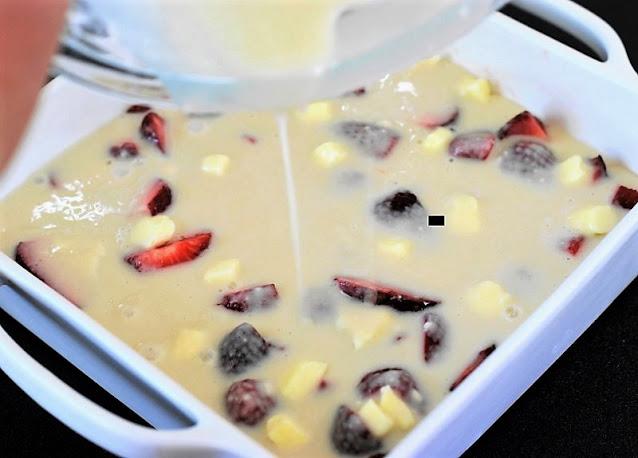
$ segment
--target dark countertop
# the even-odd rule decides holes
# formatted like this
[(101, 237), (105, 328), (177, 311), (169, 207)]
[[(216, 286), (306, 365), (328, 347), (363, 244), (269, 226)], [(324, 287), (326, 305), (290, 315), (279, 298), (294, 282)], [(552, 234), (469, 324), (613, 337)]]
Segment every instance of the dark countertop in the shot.
[[(635, 280), (595, 323), (576, 342), (466, 453), (467, 457), (551, 456), (638, 457), (638, 280)], [(109, 456), (105, 452), (78, 436), (39, 407), (0, 372), (0, 443), (7, 456)], [(79, 391), (126, 418), (135, 419), (134, 415), (45, 346), (0, 311), (0, 323), (24, 348)], [(623, 38), (634, 66), (638, 67), (638, 30), (632, 10), (625, 0), (576, 0), (581, 4), (608, 21)]]

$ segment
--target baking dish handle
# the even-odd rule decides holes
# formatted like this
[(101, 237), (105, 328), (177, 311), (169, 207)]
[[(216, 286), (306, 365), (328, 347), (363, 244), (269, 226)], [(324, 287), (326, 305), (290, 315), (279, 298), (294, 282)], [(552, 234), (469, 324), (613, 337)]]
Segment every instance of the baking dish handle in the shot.
[(556, 26), (568, 32), (592, 48), (603, 60), (602, 64), (614, 76), (622, 78), (635, 85), (638, 77), (628, 57), (624, 44), (615, 30), (606, 22), (598, 16), (570, 0), (511, 0), (511, 4), (539, 17)]
[[(157, 430), (139, 425), (124, 419), (112, 413), (78, 393), (58, 378), (34, 359), (14, 341), (0, 325), (0, 369), (43, 408), (76, 432), (105, 449), (116, 454), (129, 457), (209, 457), (228, 458), (238, 456), (225, 450), (225, 446), (216, 442), (215, 437), (200, 424), (181, 429)], [(12, 301), (26, 301), (19, 294), (3, 285), (4, 291)]]

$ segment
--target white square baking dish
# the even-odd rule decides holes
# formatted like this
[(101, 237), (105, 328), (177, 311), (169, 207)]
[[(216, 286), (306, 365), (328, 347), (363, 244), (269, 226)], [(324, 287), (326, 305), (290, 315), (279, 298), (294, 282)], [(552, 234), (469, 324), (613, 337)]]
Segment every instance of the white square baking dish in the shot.
[[(0, 306), (156, 428), (144, 428), (119, 418), (76, 393), (30, 357), (0, 327), (0, 368), (37, 402), (75, 431), (113, 453), (128, 456), (231, 456), (254, 457), (271, 456), (269, 452), (211, 410), (53, 290), (32, 277), (8, 257), (0, 253)], [(638, 80), (614, 31), (605, 23), (568, 0), (537, 0), (524, 2), (539, 15), (569, 30), (606, 58), (604, 63), (591, 59), (498, 13), (448, 50), (450, 57), (473, 72), (496, 82), (501, 92), (542, 117), (561, 119), (571, 134), (638, 172), (637, 132), (627, 128), (627, 119), (638, 119)], [(638, 209), (633, 209), (565, 281), (460, 387), (448, 396), (391, 452), (390, 457), (425, 456), (459, 456), (552, 364), (638, 274)], [(44, 89), (39, 110), (18, 157), (0, 184), (0, 199), (53, 156), (123, 111), (125, 103), (57, 78)]]

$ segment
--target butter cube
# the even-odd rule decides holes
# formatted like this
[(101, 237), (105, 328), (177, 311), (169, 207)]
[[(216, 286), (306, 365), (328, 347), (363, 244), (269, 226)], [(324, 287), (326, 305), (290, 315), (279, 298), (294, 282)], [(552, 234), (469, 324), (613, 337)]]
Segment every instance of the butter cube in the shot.
[(381, 241), (377, 243), (377, 251), (381, 254), (388, 256), (399, 258), (404, 258), (408, 256), (412, 250), (412, 244), (409, 240), (398, 238), (389, 238)]
[(612, 230), (619, 220), (618, 214), (612, 206), (608, 205), (601, 205), (588, 207), (575, 212), (569, 215), (568, 222), (571, 227), (584, 234), (595, 235), (605, 234)]
[(317, 387), (327, 370), (328, 366), (326, 363), (318, 361), (302, 361), (295, 366), (286, 380), (282, 387), (282, 392), (283, 396), (291, 400), (299, 400), (306, 396)]
[(583, 159), (580, 155), (573, 155), (568, 159), (560, 163), (557, 168), (558, 177), (561, 183), (567, 186), (573, 186), (586, 183), (591, 175), (591, 168)]
[(228, 156), (221, 154), (215, 154), (204, 157), (201, 167), (204, 172), (216, 176), (223, 176), (226, 172), (230, 163), (230, 159)]
[(454, 136), (454, 134), (450, 129), (443, 127), (437, 127), (430, 133), (429, 133), (421, 143), (422, 151), (425, 155), (433, 155), (440, 154), (447, 151), (448, 147)]
[(512, 297), (499, 283), (489, 281), (483, 281), (472, 287), (468, 292), (467, 299), (471, 309), (478, 313), (485, 314), (502, 314), (508, 304), (512, 301)]
[(474, 79), (468, 79), (462, 82), (459, 91), (461, 95), (484, 103), (489, 101), (492, 92), (490, 83), (487, 79), (481, 78), (476, 78)]
[(382, 309), (372, 309), (353, 308), (342, 311), (338, 319), (337, 326), (351, 332), (354, 348), (358, 350), (388, 333), (395, 319), (393, 315), (390, 311)]
[(407, 404), (399, 397), (396, 394), (391, 387), (386, 385), (380, 389), (381, 395), (379, 403), (382, 410), (390, 417), (391, 417), (398, 426), (403, 429), (410, 429), (416, 422), (416, 418)]
[(271, 441), (280, 447), (288, 449), (298, 447), (309, 441), (309, 435), (291, 418), (287, 415), (283, 414), (276, 414), (269, 419), (266, 425), (267, 435)]
[(133, 226), (128, 237), (130, 243), (137, 246), (141, 246), (145, 248), (151, 248), (165, 243), (171, 239), (175, 231), (175, 224), (167, 215), (157, 215), (152, 217), (144, 217)]
[(446, 213), (446, 226), (456, 233), (463, 235), (469, 235), (478, 232), (481, 227), (480, 213), (479, 209), (478, 200), (473, 196), (465, 194), (456, 194), (448, 201)]
[(394, 420), (385, 413), (374, 400), (368, 399), (363, 405), (358, 412), (359, 415), (370, 430), (376, 437), (382, 437), (390, 431), (394, 425)]
[(179, 359), (192, 359), (199, 355), (206, 345), (206, 335), (203, 331), (191, 329), (181, 329), (178, 333), (171, 350), (172, 354)]
[(310, 104), (306, 106), (304, 110), (297, 111), (297, 116), (302, 119), (309, 122), (316, 122), (314, 123), (325, 122), (331, 120), (333, 114), (331, 105), (329, 102), (319, 101)]
[(226, 284), (235, 281), (239, 270), (240, 263), (238, 259), (234, 258), (226, 260), (217, 263), (206, 271), (204, 276), (204, 280), (209, 283), (224, 283)]
[(349, 153), (349, 149), (348, 146), (341, 142), (331, 142), (333, 141), (323, 143), (315, 148), (313, 155), (317, 163), (327, 168), (335, 166), (343, 162), (347, 157)]

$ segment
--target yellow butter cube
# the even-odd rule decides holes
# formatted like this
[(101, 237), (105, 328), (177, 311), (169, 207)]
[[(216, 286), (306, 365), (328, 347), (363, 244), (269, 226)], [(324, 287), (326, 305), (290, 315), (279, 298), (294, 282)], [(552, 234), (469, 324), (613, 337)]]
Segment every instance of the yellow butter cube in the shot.
[(313, 155), (317, 163), (327, 168), (335, 166), (343, 162), (347, 157), (349, 153), (349, 149), (348, 146), (341, 142), (331, 142), (333, 141), (323, 143), (315, 148)]
[(336, 325), (351, 332), (354, 347), (357, 351), (370, 343), (377, 340), (387, 334), (391, 328), (395, 318), (390, 311), (382, 309), (374, 309), (348, 308), (341, 312)]
[(408, 256), (412, 250), (412, 244), (409, 240), (398, 238), (390, 238), (388, 239), (382, 240), (377, 243), (377, 251), (381, 254), (388, 256), (399, 258), (404, 258)]
[(203, 159), (201, 167), (203, 171), (209, 174), (216, 176), (223, 176), (226, 172), (228, 168), (230, 163), (230, 159), (228, 156), (221, 154), (214, 154), (207, 156)]
[(499, 283), (489, 281), (483, 281), (473, 286), (469, 291), (467, 297), (468, 304), (475, 312), (483, 314), (499, 314), (503, 313), (507, 305), (514, 299)]
[(175, 224), (167, 215), (157, 215), (152, 217), (144, 217), (132, 227), (128, 238), (130, 243), (137, 246), (141, 246), (145, 248), (151, 248), (165, 243), (171, 239), (175, 231)]
[(316, 389), (327, 370), (328, 366), (326, 363), (318, 361), (302, 361), (295, 366), (287, 378), (282, 387), (282, 395), (291, 400), (299, 400), (306, 396), (315, 389)]
[(572, 186), (582, 184), (588, 182), (591, 175), (591, 168), (583, 159), (580, 155), (573, 155), (568, 159), (560, 163), (557, 168), (558, 177), (561, 183), (567, 186)]
[(468, 97), (483, 103), (488, 102), (491, 96), (492, 91), (490, 82), (486, 79), (482, 78), (476, 78), (474, 79), (468, 79), (462, 82), (459, 91), (462, 96)]
[(309, 122), (325, 122), (331, 120), (333, 113), (331, 105), (329, 102), (319, 101), (320, 102), (315, 102), (308, 105), (302, 110), (297, 111), (297, 116), (302, 119)]
[(179, 359), (193, 359), (203, 350), (207, 342), (206, 334), (203, 331), (191, 329), (181, 329), (178, 333), (171, 350), (172, 354)]
[(368, 399), (359, 410), (358, 413), (375, 437), (382, 437), (390, 431), (394, 425), (394, 420), (385, 413), (374, 400)]
[(615, 209), (609, 205), (601, 205), (588, 207), (575, 212), (569, 215), (568, 222), (571, 227), (582, 233), (590, 235), (598, 235), (605, 234), (612, 230), (619, 220), (619, 216)]
[(209, 283), (229, 283), (235, 281), (239, 270), (240, 264), (239, 259), (233, 258), (231, 259), (225, 260), (218, 263), (213, 266), (206, 271), (204, 276), (204, 280)]
[(440, 154), (447, 151), (448, 147), (454, 136), (454, 134), (450, 129), (443, 127), (437, 127), (430, 133), (429, 133), (421, 143), (422, 152), (427, 155), (433, 155)]
[(385, 386), (380, 389), (381, 395), (379, 403), (382, 410), (390, 417), (391, 417), (398, 426), (403, 429), (410, 429), (416, 422), (416, 418), (409, 407), (401, 398), (397, 396), (393, 389), (389, 386)]
[(480, 211), (478, 201), (474, 196), (463, 194), (456, 194), (448, 201), (446, 213), (446, 225), (453, 231), (462, 235), (469, 235), (480, 231), (481, 227)]
[(291, 418), (287, 415), (283, 414), (276, 414), (269, 419), (266, 424), (267, 434), (271, 441), (280, 447), (288, 449), (298, 447), (309, 441), (309, 435)]

